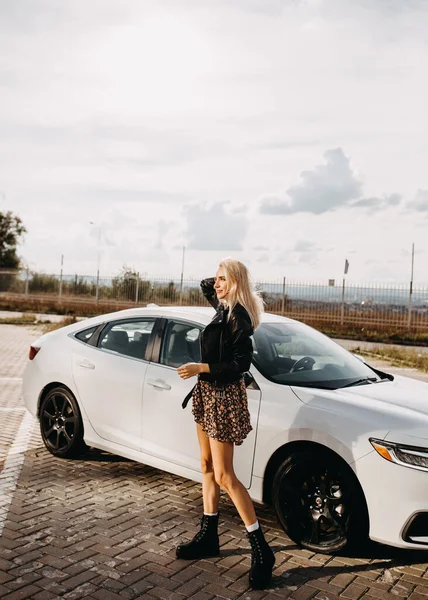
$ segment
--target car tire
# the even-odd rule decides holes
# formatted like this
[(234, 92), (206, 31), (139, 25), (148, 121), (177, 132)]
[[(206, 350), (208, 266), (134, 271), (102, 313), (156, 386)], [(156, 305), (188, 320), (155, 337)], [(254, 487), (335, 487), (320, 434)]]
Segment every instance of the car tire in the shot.
[(347, 464), (333, 453), (318, 449), (297, 451), (290, 454), (279, 467), (273, 479), (272, 490), (273, 504), (278, 518), (284, 530), (293, 541), (302, 547), (317, 553), (331, 554), (362, 541), (368, 536), (368, 520), (366, 502), (356, 477)]
[(47, 449), (55, 456), (66, 458), (72, 458), (84, 453), (87, 447), (83, 440), (83, 424), (79, 408), (76, 400), (72, 393), (65, 387), (59, 386), (50, 390), (43, 399), (40, 408), (40, 430), (43, 441)]

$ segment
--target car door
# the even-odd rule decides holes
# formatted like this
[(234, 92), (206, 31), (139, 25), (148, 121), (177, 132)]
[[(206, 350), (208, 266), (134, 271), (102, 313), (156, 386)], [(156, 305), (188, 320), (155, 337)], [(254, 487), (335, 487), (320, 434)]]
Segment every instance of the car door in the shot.
[[(153, 355), (153, 359), (148, 366), (144, 386), (142, 418), (142, 447), (143, 451), (189, 468), (197, 472), (201, 472), (199, 447), (194, 419), (191, 410), (191, 400), (186, 409), (182, 409), (182, 401), (196, 383), (196, 377), (186, 380), (181, 379), (177, 373), (177, 367), (188, 362), (200, 362), (200, 348), (199, 337), (203, 328), (201, 324), (180, 319), (165, 320), (160, 330), (161, 336), (157, 351)], [(235, 445), (234, 464), (236, 474), (246, 487), (250, 486), (258, 416), (261, 395), (259, 389), (247, 389), (249, 407), (253, 429), (240, 447)]]
[(76, 347), (72, 354), (72, 371), (79, 398), (96, 433), (103, 439), (131, 448), (139, 450), (141, 445), (141, 414), (143, 387), (156, 319), (152, 318), (136, 318), (110, 322), (101, 332), (96, 347), (81, 343), (76, 343)]

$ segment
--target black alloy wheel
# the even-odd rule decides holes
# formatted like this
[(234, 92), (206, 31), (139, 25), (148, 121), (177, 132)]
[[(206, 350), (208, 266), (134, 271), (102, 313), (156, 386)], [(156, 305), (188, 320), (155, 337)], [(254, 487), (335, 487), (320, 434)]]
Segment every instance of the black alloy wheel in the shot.
[(40, 428), (43, 441), (47, 449), (54, 455), (60, 457), (74, 457), (84, 452), (86, 446), (83, 441), (83, 426), (81, 416), (77, 403), (72, 393), (65, 387), (59, 386), (49, 391), (43, 400), (40, 409)]
[(280, 466), (274, 478), (272, 492), (274, 507), (281, 525), (292, 540), (301, 546), (315, 552), (329, 554), (341, 550), (346, 546), (366, 538), (368, 534), (368, 520), (365, 500), (355, 476), (346, 463), (332, 453), (316, 448), (312, 451), (298, 451), (290, 454)]

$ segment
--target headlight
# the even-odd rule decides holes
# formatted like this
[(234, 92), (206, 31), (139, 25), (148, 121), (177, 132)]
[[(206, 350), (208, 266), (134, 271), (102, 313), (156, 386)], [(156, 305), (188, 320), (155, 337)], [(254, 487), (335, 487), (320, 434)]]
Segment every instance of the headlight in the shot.
[(391, 462), (419, 470), (428, 471), (428, 448), (424, 448), (404, 445), (371, 438), (369, 440), (374, 448), (382, 457)]

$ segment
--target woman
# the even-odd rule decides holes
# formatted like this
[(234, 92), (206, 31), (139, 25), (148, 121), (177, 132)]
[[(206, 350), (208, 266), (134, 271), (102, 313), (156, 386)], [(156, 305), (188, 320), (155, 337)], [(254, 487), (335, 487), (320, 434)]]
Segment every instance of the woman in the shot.
[(275, 558), (273, 553), (266, 541), (257, 519), (252, 501), (245, 487), (236, 477), (233, 467), (234, 444), (240, 445), (252, 429), (243, 374), (250, 368), (253, 348), (250, 336), (260, 323), (264, 303), (259, 295), (251, 289), (248, 271), (239, 260), (226, 259), (220, 262), (215, 278), (202, 280), (201, 285), (203, 294), (216, 310), (216, 314), (201, 334), (201, 363), (187, 363), (178, 368), (179, 375), (183, 380), (197, 375), (197, 382), (192, 392), (193, 400), (192, 412), (195, 420), (201, 455), (203, 504), (204, 513), (201, 519), (201, 529), (189, 543), (178, 545), (176, 552), (177, 558), (193, 559), (219, 555), (218, 521), (219, 515), (218, 507), (221, 487), (228, 493), (245, 525), (251, 547), (252, 557), (249, 581), (253, 589), (262, 589), (270, 582)]

